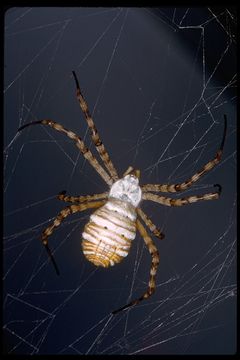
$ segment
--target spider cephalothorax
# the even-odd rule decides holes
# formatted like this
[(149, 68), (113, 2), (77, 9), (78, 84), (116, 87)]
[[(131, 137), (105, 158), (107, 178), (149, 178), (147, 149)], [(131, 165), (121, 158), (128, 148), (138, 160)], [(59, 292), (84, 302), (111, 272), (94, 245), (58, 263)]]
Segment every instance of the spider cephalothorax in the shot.
[(130, 203), (135, 209), (139, 204), (140, 202), (142, 197), (142, 193), (141, 188), (139, 185), (139, 178), (132, 174), (127, 174), (129, 175), (126, 175), (121, 179), (117, 181), (111, 186), (109, 194), (109, 198), (115, 198)]
[(202, 176), (218, 164), (221, 158), (226, 134), (226, 116), (225, 114), (224, 130), (221, 145), (214, 158), (204, 165), (202, 169), (181, 184), (151, 184), (139, 185), (140, 170), (135, 170), (130, 166), (120, 179), (116, 170), (101, 140), (89, 111), (88, 106), (80, 90), (79, 83), (74, 71), (73, 74), (77, 90), (77, 98), (91, 132), (93, 142), (100, 156), (102, 164), (96, 159), (92, 153), (85, 145), (82, 139), (73, 132), (68, 130), (58, 123), (48, 119), (37, 121), (23, 125), (19, 131), (28, 126), (38, 124), (47, 125), (58, 131), (63, 133), (75, 142), (82, 154), (96, 170), (109, 187), (108, 191), (100, 194), (80, 196), (67, 196), (64, 191), (57, 196), (59, 200), (73, 204), (66, 207), (59, 213), (51, 225), (44, 230), (41, 237), (42, 242), (45, 247), (58, 275), (59, 270), (48, 244), (48, 238), (68, 215), (88, 209), (97, 209), (91, 214), (89, 222), (85, 225), (82, 235), (82, 244), (83, 252), (87, 259), (97, 266), (110, 267), (120, 262), (128, 253), (137, 230), (143, 238), (152, 258), (148, 287), (142, 296), (113, 312), (116, 313), (138, 303), (152, 295), (156, 287), (156, 275), (159, 262), (159, 254), (157, 248), (145, 228), (144, 223), (153, 234), (160, 239), (164, 238), (162, 231), (157, 228), (140, 207), (140, 203), (145, 200), (152, 201), (168, 206), (181, 206), (203, 200), (211, 200), (218, 199), (221, 191), (220, 185), (214, 185), (216, 191), (201, 195), (195, 195), (175, 199), (154, 193), (176, 193), (186, 190)]

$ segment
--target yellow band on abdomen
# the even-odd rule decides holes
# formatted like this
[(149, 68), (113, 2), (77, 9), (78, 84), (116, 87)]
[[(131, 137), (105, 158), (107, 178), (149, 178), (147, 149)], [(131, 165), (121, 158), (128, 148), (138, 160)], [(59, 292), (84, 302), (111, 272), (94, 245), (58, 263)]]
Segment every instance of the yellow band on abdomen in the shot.
[(95, 211), (90, 217), (90, 221), (85, 225), (83, 234), (82, 235), (83, 240), (82, 243), (83, 252), (88, 260), (98, 266), (108, 267), (120, 262), (123, 258), (127, 256), (132, 242), (136, 235), (136, 219), (137, 215), (134, 207), (130, 203), (117, 199), (109, 198), (108, 202), (103, 206)]

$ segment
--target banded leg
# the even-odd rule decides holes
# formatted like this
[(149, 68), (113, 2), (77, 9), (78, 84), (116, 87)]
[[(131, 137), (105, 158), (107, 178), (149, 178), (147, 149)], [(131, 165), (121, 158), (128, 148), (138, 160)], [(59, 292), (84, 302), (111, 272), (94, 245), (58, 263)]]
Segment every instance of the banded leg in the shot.
[(143, 238), (146, 245), (152, 257), (152, 260), (150, 272), (150, 278), (147, 291), (140, 297), (139, 298), (132, 301), (126, 305), (117, 310), (113, 311), (112, 314), (115, 314), (132, 306), (136, 305), (143, 300), (149, 298), (154, 292), (156, 288), (156, 286), (155, 279), (160, 259), (158, 250), (157, 249), (149, 235), (148, 235), (146, 230), (142, 224), (138, 219), (136, 223), (138, 231)]
[(57, 198), (62, 201), (66, 202), (75, 203), (89, 202), (95, 200), (106, 199), (108, 196), (109, 192), (105, 192), (100, 194), (89, 195), (81, 196), (71, 196), (65, 195), (67, 191), (63, 191), (57, 195)]
[(27, 127), (31, 125), (35, 125), (40, 124), (49, 126), (56, 130), (65, 134), (71, 139), (75, 141), (75, 145), (79, 148), (82, 154), (89, 162), (108, 185), (111, 186), (113, 182), (112, 178), (109, 175), (103, 168), (96, 159), (91, 152), (85, 145), (82, 139), (73, 132), (64, 128), (62, 125), (48, 119), (44, 119), (44, 120), (37, 121), (25, 124), (17, 130), (20, 131)]
[(213, 185), (218, 188), (218, 191), (213, 193), (209, 193), (201, 195), (197, 195), (176, 199), (171, 198), (157, 195), (156, 194), (148, 193), (143, 193), (143, 197), (141, 197), (145, 200), (148, 200), (159, 203), (163, 205), (170, 206), (180, 206), (189, 204), (197, 202), (203, 200), (215, 200), (219, 198), (221, 192), (221, 188), (219, 184)]
[(149, 192), (147, 191), (158, 192), (168, 192), (173, 193), (177, 192), (184, 191), (190, 187), (194, 183), (199, 180), (200, 176), (201, 177), (209, 171), (211, 170), (220, 162), (222, 155), (224, 145), (226, 136), (227, 124), (227, 119), (225, 114), (224, 116), (224, 129), (222, 141), (219, 149), (216, 154), (214, 158), (207, 163), (203, 168), (192, 176), (192, 177), (180, 184), (146, 184), (142, 186), (143, 193), (144, 192)]
[(88, 105), (83, 96), (80, 89), (79, 82), (77, 78), (76, 73), (72, 71), (74, 79), (76, 84), (77, 92), (77, 98), (79, 102), (80, 107), (84, 114), (89, 128), (90, 128), (91, 134), (92, 139), (97, 150), (106, 168), (109, 172), (111, 176), (114, 181), (118, 180), (118, 175), (116, 170), (103, 143), (102, 142), (99, 135), (93, 120), (89, 111)]
[(143, 212), (141, 208), (137, 208), (136, 210), (138, 215), (139, 215), (144, 222), (145, 224), (155, 236), (161, 240), (164, 239), (165, 235), (161, 232), (161, 230), (156, 227), (152, 222), (150, 218)]
[(71, 205), (61, 210), (51, 225), (46, 228), (43, 232), (41, 238), (41, 240), (48, 254), (50, 259), (52, 262), (56, 272), (59, 276), (60, 273), (57, 265), (48, 244), (48, 240), (49, 236), (51, 236), (53, 232), (62, 222), (68, 215), (78, 212), (83, 211), (90, 208), (97, 208), (105, 204), (105, 201), (100, 201), (96, 202), (92, 202), (75, 205)]

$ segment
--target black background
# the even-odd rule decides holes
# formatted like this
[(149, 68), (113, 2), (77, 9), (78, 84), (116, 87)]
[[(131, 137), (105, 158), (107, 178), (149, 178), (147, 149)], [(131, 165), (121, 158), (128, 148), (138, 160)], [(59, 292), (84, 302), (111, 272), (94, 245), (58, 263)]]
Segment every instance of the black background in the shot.
[[(20, 354), (205, 354), (235, 353), (236, 349), (236, 212), (236, 90), (236, 49), (235, 36), (236, 20), (233, 8), (100, 8), (12, 8), (5, 14), (4, 101), (5, 178), (4, 193), (4, 292), (3, 296), (5, 352)], [(15, 138), (19, 126), (38, 119), (51, 118), (80, 135), (89, 147), (91, 142), (84, 118), (76, 100), (72, 70), (76, 71), (80, 84), (100, 134), (120, 175), (131, 165), (141, 170), (141, 183), (176, 183), (186, 180), (214, 156), (221, 141), (223, 129), (223, 113), (228, 115), (228, 128), (222, 163), (182, 196), (212, 191), (214, 183), (220, 183), (223, 189), (220, 201), (204, 202), (180, 208), (169, 208), (145, 201), (141, 207), (164, 232), (166, 236), (162, 242), (154, 238), (161, 257), (155, 294), (137, 307), (112, 318), (110, 312), (143, 293), (147, 285), (150, 268), (150, 256), (138, 234), (127, 258), (119, 265), (107, 270), (96, 268), (83, 257), (80, 244), (82, 229), (89, 216), (88, 212), (69, 217), (49, 240), (62, 275), (57, 277), (39, 240), (41, 232), (66, 204), (57, 200), (56, 196), (62, 189), (73, 195), (93, 194), (107, 191), (107, 186), (80, 154), (69, 139), (47, 127), (39, 126), (27, 128)]]

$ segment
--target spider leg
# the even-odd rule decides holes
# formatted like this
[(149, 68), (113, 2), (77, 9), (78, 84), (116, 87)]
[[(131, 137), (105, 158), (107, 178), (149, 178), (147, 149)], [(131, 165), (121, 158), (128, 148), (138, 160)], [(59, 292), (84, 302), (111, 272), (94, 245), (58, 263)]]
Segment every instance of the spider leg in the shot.
[(140, 178), (140, 170), (136, 169), (135, 169), (131, 166), (130, 165), (124, 173), (123, 172), (123, 177), (125, 177), (127, 175), (131, 174), (138, 178), (139, 180)]
[(114, 181), (118, 180), (118, 175), (116, 170), (114, 166), (104, 145), (101, 140), (95, 125), (89, 110), (88, 105), (81, 92), (78, 79), (77, 78), (75, 71), (72, 71), (73, 76), (76, 84), (77, 92), (77, 97), (80, 107), (84, 114), (89, 128), (90, 128), (91, 132), (91, 136), (95, 146), (106, 168)]
[(85, 145), (82, 139), (73, 132), (65, 128), (60, 124), (48, 119), (44, 119), (44, 120), (37, 121), (25, 124), (17, 130), (20, 131), (27, 127), (31, 125), (36, 125), (38, 124), (47, 125), (60, 132), (64, 133), (68, 137), (74, 141), (75, 141), (75, 145), (79, 148), (82, 154), (89, 162), (95, 169), (97, 172), (109, 186), (111, 186), (113, 182), (112, 178), (109, 175), (103, 168), (96, 159), (91, 152)]
[(47, 252), (49, 257), (52, 262), (56, 272), (59, 276), (60, 273), (58, 267), (51, 251), (48, 244), (48, 240), (49, 236), (51, 236), (53, 232), (62, 222), (68, 215), (78, 212), (83, 211), (90, 208), (97, 208), (103, 205), (107, 201), (98, 201), (94, 202), (88, 202), (81, 204), (75, 205), (71, 205), (61, 210), (51, 225), (46, 228), (43, 232), (41, 236), (41, 240)]
[(134, 170), (132, 166), (129, 166), (125, 172), (123, 173), (123, 177), (124, 177), (129, 174)]
[(221, 193), (221, 186), (218, 184), (213, 185), (218, 188), (218, 191), (201, 195), (197, 195), (176, 199), (175, 199), (150, 193), (143, 193), (143, 197), (141, 197), (145, 200), (148, 200), (159, 203), (163, 205), (170, 206), (180, 206), (189, 204), (197, 202), (203, 200), (213, 200), (218, 199)]
[(62, 201), (66, 202), (75, 203), (89, 202), (95, 200), (106, 199), (108, 196), (109, 192), (105, 192), (100, 194), (89, 195), (81, 196), (70, 196), (66, 195), (66, 191), (63, 191), (57, 195), (57, 198)]
[(145, 224), (155, 236), (161, 240), (164, 239), (165, 235), (161, 232), (161, 230), (156, 227), (148, 216), (143, 212), (141, 208), (137, 208), (136, 210), (138, 215), (139, 215), (144, 222)]
[(201, 177), (216, 166), (220, 161), (221, 159), (224, 145), (226, 136), (227, 124), (227, 118), (225, 114), (224, 116), (224, 128), (222, 141), (219, 149), (216, 154), (214, 158), (207, 163), (202, 169), (197, 172), (190, 178), (182, 183), (178, 184), (146, 184), (142, 186), (143, 193), (144, 192), (152, 191), (155, 192), (168, 192), (173, 193), (183, 191), (189, 188), (194, 183), (199, 180), (200, 176)]
[(143, 300), (148, 298), (154, 293), (156, 286), (155, 279), (157, 271), (158, 266), (160, 261), (159, 253), (150, 236), (148, 235), (146, 230), (142, 224), (138, 219), (136, 223), (138, 231), (143, 238), (146, 245), (152, 257), (152, 260), (150, 272), (150, 278), (147, 291), (140, 297), (139, 298), (132, 301), (126, 305), (112, 312), (112, 314), (115, 314), (132, 306), (136, 305)]

